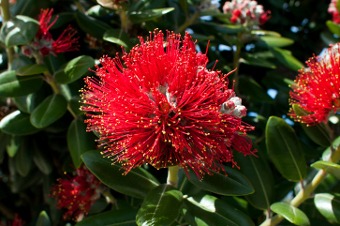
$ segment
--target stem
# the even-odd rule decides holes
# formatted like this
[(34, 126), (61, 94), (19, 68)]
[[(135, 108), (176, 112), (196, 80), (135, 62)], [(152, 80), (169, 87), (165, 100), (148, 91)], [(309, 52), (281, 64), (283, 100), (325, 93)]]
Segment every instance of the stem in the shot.
[(234, 53), (233, 60), (233, 69), (235, 70), (233, 74), (234, 88), (234, 90), (237, 96), (239, 96), (238, 84), (239, 82), (239, 71), (240, 59), (241, 51), (243, 44), (240, 40), (242, 35), (242, 33), (238, 34), (238, 36), (236, 45), (236, 49)]
[[(9, 7), (9, 0), (0, 0), (1, 14), (2, 15), (3, 25), (8, 21), (12, 18), (11, 17)], [(8, 69), (11, 70), (13, 59), (14, 61), (14, 48), (12, 47), (8, 47), (10, 48), (6, 48), (7, 57), (8, 61)]]
[(168, 167), (168, 171), (167, 184), (171, 185), (175, 187), (179, 186), (178, 185), (178, 175), (179, 167), (177, 164), (176, 166), (172, 166)]
[[(306, 185), (304, 189), (300, 190), (300, 192), (290, 201), (290, 205), (297, 207), (303, 203), (306, 199), (308, 199), (315, 190), (323, 180), (326, 177), (327, 173), (325, 170), (319, 170), (317, 174), (314, 177), (310, 184)], [(284, 218), (283, 217), (279, 215), (275, 215), (275, 216), (264, 221), (260, 226), (272, 226), (276, 225), (281, 222)], [(338, 162), (340, 159), (340, 146), (338, 146), (336, 151), (334, 151), (329, 161), (332, 162)]]
[(127, 14), (127, 11), (123, 9), (119, 9), (119, 13), (118, 11), (120, 17), (121, 23), (121, 27), (124, 32), (128, 33), (129, 30), (131, 26), (131, 24)]
[(189, 19), (187, 18), (185, 22), (176, 30), (176, 33), (180, 33), (182, 32), (188, 27), (195, 22), (195, 20), (199, 17), (200, 13), (199, 12), (195, 12)]

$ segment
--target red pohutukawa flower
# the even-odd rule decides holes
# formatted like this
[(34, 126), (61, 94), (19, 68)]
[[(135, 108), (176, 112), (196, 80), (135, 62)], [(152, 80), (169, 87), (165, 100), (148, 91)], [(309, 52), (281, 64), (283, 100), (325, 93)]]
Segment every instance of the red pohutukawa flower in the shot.
[(300, 70), (290, 93), (290, 105), (296, 104), (299, 105), (302, 109), (308, 112), (308, 115), (302, 116), (297, 115), (292, 107), (289, 114), (297, 121), (311, 125), (323, 122), (327, 122), (328, 116), (332, 113), (337, 113), (340, 109), (340, 42), (328, 48), (327, 51), (321, 56), (316, 56), (311, 58), (306, 62), (307, 68)]
[(338, 0), (331, 0), (331, 1), (328, 8), (328, 14), (329, 12), (332, 16), (332, 21), (337, 24), (340, 24), (340, 17), (339, 12), (337, 8), (337, 4)]
[(63, 214), (64, 219), (73, 219), (77, 221), (81, 220), (88, 212), (91, 207), (94, 203), (100, 196), (101, 186), (101, 182), (90, 172), (85, 168), (80, 168), (76, 170), (76, 175), (65, 179), (58, 179), (58, 184), (52, 187), (52, 192), (51, 194), (53, 198), (57, 199), (57, 208), (64, 209), (68, 210)]
[(77, 32), (69, 25), (59, 36), (55, 41), (50, 32), (51, 27), (57, 22), (58, 16), (57, 16), (52, 20), (53, 9), (42, 9), (39, 15), (39, 29), (36, 36), (31, 45), (27, 46), (23, 46), (23, 53), (28, 56), (33, 56), (37, 52), (44, 56), (51, 54), (55, 55), (60, 53), (74, 51), (78, 49), (78, 37), (76, 37)]
[(115, 162), (121, 162), (127, 173), (133, 168), (147, 163), (157, 168), (178, 165), (186, 170), (191, 169), (200, 177), (207, 173), (223, 170), (222, 162), (230, 162), (234, 163), (232, 149), (247, 155), (253, 153), (251, 141), (246, 136), (246, 131), (254, 129), (240, 121), (247, 111), (232, 89), (228, 89), (228, 81), (227, 76), (218, 71), (210, 70), (206, 68), (208, 60), (206, 54), (196, 53), (195, 44), (190, 35), (186, 33), (182, 40), (181, 35), (171, 32), (167, 32), (165, 40), (162, 31), (154, 31), (147, 40), (140, 38), (140, 44), (135, 46), (129, 53), (124, 53), (122, 58), (112, 58), (105, 56), (100, 60), (101, 64), (96, 70), (97, 77), (89, 77), (85, 79), (86, 86), (82, 91), (83, 110), (87, 116), (88, 131), (97, 131), (100, 136), (99, 141), (104, 147), (103, 155), (110, 158)]

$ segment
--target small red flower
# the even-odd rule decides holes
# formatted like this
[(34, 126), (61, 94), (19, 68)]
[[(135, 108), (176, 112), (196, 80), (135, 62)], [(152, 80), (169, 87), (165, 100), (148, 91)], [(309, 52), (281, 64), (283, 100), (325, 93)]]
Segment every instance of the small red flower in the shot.
[(223, 7), (223, 12), (228, 15), (230, 16), (230, 22), (234, 24), (237, 24), (246, 26), (252, 29), (255, 29), (266, 22), (270, 17), (270, 11), (264, 11), (263, 6), (258, 4), (257, 1), (251, 0), (233, 0), (225, 2), (225, 3)]
[(331, 0), (331, 1), (328, 8), (328, 14), (329, 12), (332, 16), (332, 21), (337, 24), (340, 24), (340, 17), (339, 12), (336, 5), (337, 5), (338, 0)]
[(63, 214), (64, 219), (69, 219), (71, 218), (79, 221), (87, 214), (91, 207), (94, 203), (100, 196), (100, 189), (101, 182), (89, 171), (85, 168), (78, 168), (75, 176), (65, 179), (58, 179), (58, 183), (52, 188), (52, 192), (51, 194), (53, 198), (57, 199), (57, 208), (64, 209), (68, 210)]
[(340, 108), (340, 50), (339, 52), (340, 42), (328, 48), (325, 54), (321, 56), (316, 56), (309, 59), (306, 63), (308, 67), (300, 70), (290, 93), (290, 104), (298, 104), (303, 109), (309, 113), (307, 116), (298, 116), (291, 107), (290, 111), (290, 115), (297, 121), (311, 125), (323, 122), (327, 122), (328, 116), (332, 113), (339, 112)]
[(55, 55), (60, 53), (74, 51), (78, 50), (78, 37), (76, 37), (77, 32), (69, 25), (59, 36), (55, 41), (50, 32), (51, 27), (57, 22), (58, 16), (56, 16), (52, 21), (53, 9), (42, 9), (39, 15), (39, 29), (35, 38), (30, 46), (23, 46), (22, 48), (23, 54), (31, 57), (34, 53), (39, 53), (43, 56), (47, 56), (47, 55), (51, 54)]
[(96, 69), (97, 77), (89, 77), (85, 80), (86, 86), (82, 91), (82, 100), (84, 104), (82, 110), (86, 112), (89, 131), (97, 131), (100, 135), (99, 141), (105, 150), (101, 153), (117, 162), (122, 163), (127, 173), (133, 168), (147, 163), (157, 168), (179, 165), (186, 170), (191, 169), (199, 176), (216, 171), (223, 170), (222, 162), (230, 162), (234, 164), (232, 148), (246, 155), (253, 153), (251, 142), (245, 137), (246, 131), (254, 129), (242, 123), (241, 118), (246, 113), (246, 109), (241, 103), (241, 99), (236, 97), (234, 91), (228, 88), (227, 76), (218, 71), (210, 70), (206, 68), (208, 61), (206, 54), (196, 53), (195, 44), (189, 34), (185, 34), (182, 40), (181, 35), (168, 32), (165, 40), (162, 31), (156, 31), (150, 34), (150, 38), (146, 40), (140, 37), (140, 44), (134, 47), (130, 53), (124, 53), (122, 59), (117, 58), (104, 57), (100, 60), (101, 66)]

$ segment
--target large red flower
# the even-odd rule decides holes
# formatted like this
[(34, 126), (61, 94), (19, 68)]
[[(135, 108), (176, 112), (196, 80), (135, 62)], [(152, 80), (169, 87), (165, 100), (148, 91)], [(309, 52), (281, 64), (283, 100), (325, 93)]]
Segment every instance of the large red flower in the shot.
[(62, 179), (63, 178), (58, 179), (58, 183), (52, 188), (52, 197), (57, 199), (57, 207), (63, 209), (67, 210), (63, 216), (65, 220), (71, 218), (77, 221), (82, 220), (83, 216), (87, 214), (91, 207), (94, 203), (100, 196), (101, 187), (101, 183), (98, 179), (85, 168), (80, 168), (76, 170), (76, 175), (68, 178)]
[(311, 125), (322, 122), (327, 122), (328, 116), (332, 113), (337, 113), (340, 109), (340, 50), (339, 52), (340, 45), (339, 43), (332, 46), (321, 56), (316, 56), (311, 58), (306, 62), (307, 68), (300, 70), (290, 93), (291, 101), (290, 99), (290, 104), (298, 104), (303, 109), (309, 113), (304, 116), (298, 116), (292, 107), (289, 114), (297, 121)]
[(245, 115), (246, 110), (232, 89), (228, 89), (228, 83), (227, 76), (218, 71), (210, 70), (206, 68), (208, 60), (206, 54), (196, 53), (195, 44), (190, 35), (186, 34), (183, 38), (178, 34), (168, 32), (165, 40), (162, 31), (156, 31), (150, 34), (150, 38), (146, 40), (140, 37), (140, 44), (136, 46), (128, 53), (124, 53), (122, 59), (106, 57), (101, 58), (101, 66), (96, 69), (96, 77), (86, 77), (86, 87), (82, 91), (82, 98), (84, 105), (81, 109), (86, 112), (88, 129), (98, 132), (100, 136), (99, 141), (104, 147), (103, 155), (112, 158), (114, 162), (121, 162), (127, 171), (146, 163), (158, 168), (179, 165), (186, 170), (191, 169), (199, 176), (212, 171), (222, 170), (222, 162), (234, 162), (232, 148), (246, 155), (253, 153), (251, 142), (245, 136), (247, 131), (253, 128), (243, 124), (240, 117)]

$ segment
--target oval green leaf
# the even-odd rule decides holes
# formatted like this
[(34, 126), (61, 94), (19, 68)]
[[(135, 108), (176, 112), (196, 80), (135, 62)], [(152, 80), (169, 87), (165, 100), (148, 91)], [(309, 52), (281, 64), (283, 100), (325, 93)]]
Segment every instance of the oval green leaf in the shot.
[(336, 224), (340, 224), (340, 197), (337, 197), (331, 194), (325, 193), (319, 193), (321, 194), (316, 194), (314, 198), (314, 203), (319, 212), (331, 223)]
[(310, 225), (309, 219), (308, 218), (304, 212), (297, 208), (286, 203), (280, 202), (279, 202), (271, 205), (270, 207), (272, 211), (282, 216), (287, 220), (292, 223), (296, 225), (306, 226)]
[(0, 122), (0, 130), (5, 133), (7, 134), (20, 136), (23, 135), (27, 135), (35, 133), (39, 131), (39, 129), (33, 126), (30, 121), (30, 115), (28, 114), (22, 113), (21, 111), (17, 110), (5, 116)]
[(274, 182), (274, 178), (272, 172), (264, 158), (252, 156), (245, 157), (239, 153), (235, 153), (235, 159), (240, 167), (240, 171), (248, 178), (254, 188), (255, 192), (252, 194), (246, 196), (246, 198), (249, 202), (251, 204), (256, 208), (264, 210), (269, 208), (272, 198), (274, 191), (273, 192)]
[(311, 165), (311, 166), (317, 169), (322, 169), (336, 177), (338, 179), (340, 179), (340, 165), (332, 162), (322, 161), (318, 161), (312, 164)]
[(32, 167), (32, 153), (30, 149), (30, 145), (28, 145), (26, 140), (24, 140), (22, 145), (21, 145), (13, 159), (15, 168), (18, 173), (23, 177), (26, 177), (30, 171)]
[(248, 179), (241, 173), (237, 170), (229, 167), (225, 167), (226, 173), (219, 173), (215, 172), (211, 175), (205, 175), (202, 180), (198, 179), (194, 172), (190, 171), (188, 178), (191, 183), (200, 188), (204, 190), (212, 192), (217, 194), (231, 196), (235, 196), (248, 195), (254, 192), (254, 189)]
[(46, 71), (47, 71), (47, 67), (45, 65), (39, 64), (30, 64), (32, 65), (27, 65), (22, 67), (17, 70), (16, 69), (16, 74), (20, 76), (34, 75), (41, 74)]
[(33, 160), (35, 164), (41, 172), (45, 174), (45, 175), (49, 175), (52, 171), (52, 165), (50, 161), (48, 159), (46, 154), (46, 150), (44, 150), (38, 149), (36, 142), (35, 144), (34, 142), (33, 149), (34, 147)]
[(49, 96), (36, 107), (33, 111), (30, 117), (30, 120), (33, 125), (38, 128), (43, 128), (48, 126), (63, 116), (67, 110), (67, 102), (65, 98), (61, 95), (59, 94), (54, 94)]
[(21, 15), (17, 15), (12, 21), (14, 26), (12, 28), (5, 36), (5, 45), (8, 47), (27, 44), (31, 42), (35, 36), (39, 28), (39, 22), (29, 17)]
[(86, 151), (81, 157), (87, 168), (101, 181), (106, 185), (114, 190), (123, 194), (138, 198), (144, 198), (150, 190), (158, 186), (159, 182), (149, 173), (145, 170), (140, 167), (131, 170), (128, 174), (124, 176), (121, 167), (117, 164), (113, 164), (109, 159), (105, 158), (101, 155), (99, 151)]
[(93, 67), (95, 63), (93, 58), (89, 56), (83, 55), (75, 58), (68, 62), (65, 67), (62, 74), (62, 72), (60, 72), (55, 74), (55, 79), (58, 83), (65, 84), (71, 83), (77, 80), (83, 76), (85, 75), (85, 74), (89, 69), (89, 68)]
[[(304, 124), (301, 123), (301, 126), (309, 138), (317, 144), (321, 145), (322, 147), (326, 147), (330, 145), (331, 144), (330, 137), (330, 133), (324, 124), (325, 123), (320, 123), (316, 125), (312, 126), (308, 126)], [(300, 116), (304, 116), (309, 114), (308, 113), (302, 109), (299, 105), (295, 104), (293, 104), (292, 107), (296, 115)]]
[(340, 28), (339, 24), (337, 24), (330, 20), (329, 20), (325, 22), (327, 23), (326, 24), (328, 28), (332, 33), (337, 35), (340, 36)]
[(139, 23), (154, 19), (162, 16), (174, 10), (176, 8), (170, 7), (166, 8), (150, 9), (148, 9), (141, 11), (134, 11), (130, 12), (129, 17), (130, 20), (135, 23)]
[(122, 46), (126, 48), (128, 47), (129, 40), (130, 40), (127, 34), (121, 30), (119, 29), (110, 29), (104, 33), (103, 39), (106, 41), (117, 44), (118, 45)]
[(293, 181), (299, 181), (305, 177), (306, 173), (306, 163), (301, 145), (294, 131), (284, 120), (280, 118), (275, 116), (271, 116), (268, 121), (266, 127), (265, 133), (266, 137), (266, 143), (268, 154), (275, 166), (282, 175), (287, 179)]
[(137, 210), (130, 208), (132, 209), (121, 209), (104, 212), (102, 213), (87, 217), (81, 221), (76, 224), (75, 226), (105, 226), (135, 226), (136, 224), (136, 219), (135, 221)]
[(275, 47), (283, 47), (291, 45), (295, 42), (291, 39), (283, 37), (269, 36), (258, 36), (258, 38), (260, 42), (261, 45), (262, 43), (266, 46)]
[(40, 76), (23, 76), (25, 77), (20, 76), (16, 76), (16, 72), (14, 70), (12, 71), (6, 71), (1, 73), (0, 76), (0, 96), (7, 97), (16, 97), (26, 95), (34, 92), (38, 90), (41, 86), (43, 82), (42, 77)]
[(97, 38), (102, 39), (102, 38), (104, 34), (107, 30), (111, 29), (111, 26), (102, 21), (90, 16), (84, 14), (79, 12), (76, 12), (75, 16), (76, 18), (76, 20), (79, 26), (84, 32), (89, 34)]
[(183, 194), (178, 190), (171, 186), (166, 184), (163, 184), (151, 190), (145, 198), (143, 202), (141, 207), (137, 213), (136, 220), (137, 225), (171, 225), (175, 220), (179, 214), (182, 201)]
[(240, 226), (253, 226), (254, 224), (252, 220), (244, 213), (222, 200), (210, 195), (201, 195), (203, 196), (191, 197), (185, 199), (186, 208), (189, 212), (194, 218), (199, 219), (207, 225), (217, 225)]
[(48, 215), (45, 211), (41, 211), (38, 218), (36, 225), (37, 226), (51, 226), (51, 222), (50, 219)]
[(302, 68), (303, 68), (303, 64), (297, 59), (295, 58), (289, 50), (286, 50), (275, 47), (270, 49), (276, 59), (284, 65), (292, 70), (296, 71)]
[(86, 126), (83, 121), (84, 120), (78, 119), (74, 119), (71, 123), (68, 129), (67, 134), (67, 142), (71, 157), (76, 168), (78, 168), (82, 165), (81, 155), (87, 151), (92, 150), (96, 147), (95, 146), (94, 138), (91, 133), (86, 132)]

